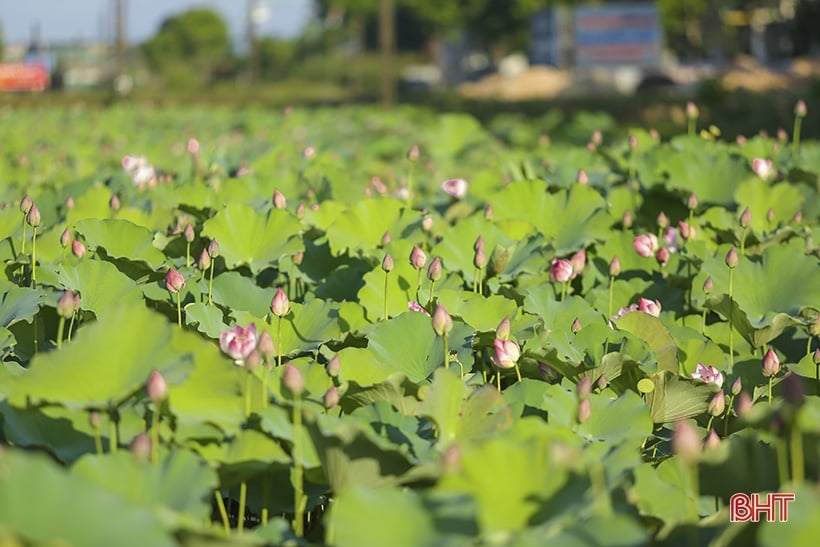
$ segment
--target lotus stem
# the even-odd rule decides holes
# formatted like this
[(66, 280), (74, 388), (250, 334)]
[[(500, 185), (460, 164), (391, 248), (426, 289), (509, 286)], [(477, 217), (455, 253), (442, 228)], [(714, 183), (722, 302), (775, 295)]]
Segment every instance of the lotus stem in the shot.
[(687, 132), (688, 136), (695, 136), (696, 132), (696, 127), (697, 119), (693, 117), (689, 117), (688, 122)]
[(475, 268), (475, 275), (473, 283), (473, 292), (477, 294), (479, 293), (478, 287), (480, 283), (480, 270), (479, 268)]
[(177, 291), (176, 294), (177, 305), (178, 317), (178, 324), (181, 328), (182, 327), (182, 323), (181, 304), (181, 296), (179, 291)]
[(151, 462), (157, 465), (159, 458), (159, 444), (160, 440), (159, 435), (159, 427), (161, 419), (158, 407), (154, 412), (154, 417), (151, 429)]
[(386, 321), (388, 318), (388, 284), (389, 272), (385, 272), (384, 287), (384, 302), (383, 319)]
[(213, 303), (212, 298), (213, 279), (214, 273), (215, 259), (212, 259), (210, 267), (209, 283), (208, 298), (208, 304), (210, 305)]
[(799, 151), (802, 120), (802, 116), (796, 116), (793, 128), (793, 144), (792, 142), (793, 150), (793, 154), (796, 158)]
[(497, 388), (500, 393), (501, 391), (501, 375), (499, 371), (496, 375)]
[(61, 316), (60, 315), (58, 323), (57, 336), (56, 342), (57, 350), (60, 350), (62, 345), (62, 341), (64, 333), (65, 323), (65, 317)]
[(747, 228), (743, 227), (741, 231), (740, 246), (740, 254), (741, 256), (745, 256), (745, 243), (747, 232)]
[(262, 380), (262, 402), (263, 408), (267, 407), (269, 403), (268, 398), (268, 392), (269, 368), (270, 364), (266, 362), (263, 366), (264, 370)]
[(186, 242), (186, 268), (190, 268), (191, 262), (191, 255), (190, 251), (191, 247), (191, 242)]
[(118, 439), (116, 423), (112, 413), (116, 410), (112, 410), (109, 414), (109, 453), (116, 453), (118, 449)]
[(223, 499), (221, 494), (218, 489), (214, 491), (214, 495), (223, 525), (224, 530), (226, 535), (230, 535), (230, 523)]
[(713, 414), (712, 416), (711, 414), (710, 417), (708, 421), (706, 429), (707, 431), (711, 431), (712, 429), (712, 425), (714, 418)]
[(563, 302), (567, 293), (567, 288), (568, 282), (564, 282), (562, 285), (561, 298), (561, 302)]
[(282, 363), (282, 354), (281, 335), (281, 331), (282, 317), (278, 317), (277, 326), (277, 340), (276, 344), (277, 354), (277, 366), (281, 367)]
[(781, 487), (788, 482), (788, 472), (787, 451), (786, 440), (778, 438), (776, 441), (776, 453), (778, 473), (779, 484)]
[(730, 300), (729, 307), (729, 347), (730, 365), (732, 368), (734, 364), (733, 341), (734, 336), (733, 319), (733, 276), (734, 268), (730, 268), (729, 275), (729, 292), (728, 292)]
[(515, 369), (516, 374), (518, 382), (520, 383), (522, 381), (522, 377), (520, 372), (520, 368), (518, 362), (516, 362), (514, 367)]
[(37, 227), (32, 227), (33, 234), (32, 237), (32, 256), (31, 260), (32, 276), (32, 288), (36, 287), (36, 249), (37, 231)]
[(433, 297), (435, 281), (431, 280), (431, 284), (429, 293), (428, 306), (431, 307), (433, 302)]
[(244, 517), (246, 505), (247, 489), (247, 485), (245, 481), (242, 481), (240, 485), (239, 505), (237, 519), (237, 527), (239, 532), (242, 533), (244, 530)]
[(251, 414), (251, 385), (252, 375), (251, 371), (246, 369), (244, 392), (244, 407), (245, 417), (249, 418)]
[(772, 403), (772, 387), (773, 383), (774, 375), (770, 375), (772, 376), (769, 376), (768, 387), (768, 393), (767, 391), (768, 399), (768, 404), (771, 405)]
[(792, 423), (790, 438), (791, 465), (792, 471), (792, 482), (795, 486), (799, 486), (803, 483), (804, 477), (804, 459), (802, 433), (796, 419)]
[(67, 340), (70, 344), (72, 335), (72, 331), (77, 313), (76, 309), (72, 314), (71, 319), (70, 323), (69, 321), (69, 326), (67, 336)]
[(422, 272), (421, 268), (418, 269), (417, 282), (416, 297), (416, 301), (420, 301), (419, 295), (421, 287), (421, 280)]
[(101, 437), (100, 428), (98, 427), (93, 427), (93, 431), (95, 450), (95, 454), (99, 455), (103, 455), (103, 450)]
[(26, 242), (26, 224), (27, 226), (26, 218), (26, 213), (23, 214), (22, 224), (22, 228), (21, 249), (20, 253), (21, 255), (25, 254)]
[(609, 292), (608, 307), (608, 311), (607, 318), (611, 317), (613, 314), (613, 309), (614, 287), (614, 283), (615, 277), (610, 275)]
[(294, 425), (293, 458), (294, 462), (293, 484), (294, 492), (294, 517), (293, 526), (294, 532), (297, 537), (303, 537), (304, 533), (304, 511), (306, 504), (306, 499), (304, 498), (302, 456), (302, 406), (301, 393), (294, 393), (293, 419)]

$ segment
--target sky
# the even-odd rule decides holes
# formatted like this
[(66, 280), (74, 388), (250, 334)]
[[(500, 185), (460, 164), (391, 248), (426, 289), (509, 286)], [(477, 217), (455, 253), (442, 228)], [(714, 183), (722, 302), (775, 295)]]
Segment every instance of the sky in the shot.
[[(33, 25), (39, 24), (41, 38), (48, 43), (60, 42), (112, 40), (114, 25), (114, 0), (0, 0), (0, 22), (3, 28), (4, 40), (8, 43), (28, 42)], [(209, 7), (219, 11), (229, 25), (233, 39), (239, 43), (245, 32), (247, 0), (127, 0), (127, 36), (130, 43), (138, 43), (150, 38), (156, 31), (163, 20), (169, 16), (194, 7)], [(293, 37), (299, 33), (312, 13), (313, 0), (261, 0), (268, 6), (271, 15), (259, 27), (259, 36)]]

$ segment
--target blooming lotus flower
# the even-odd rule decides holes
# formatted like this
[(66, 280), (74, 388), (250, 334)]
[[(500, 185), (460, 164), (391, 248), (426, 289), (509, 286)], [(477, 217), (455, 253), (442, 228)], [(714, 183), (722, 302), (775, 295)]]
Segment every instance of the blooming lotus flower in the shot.
[(242, 365), (247, 357), (256, 349), (258, 341), (257, 327), (252, 322), (246, 329), (238, 325), (220, 334), (220, 346), (221, 350), (233, 359), (237, 365)]
[(445, 193), (457, 199), (461, 199), (465, 197), (467, 192), (468, 184), (466, 180), (458, 178), (454, 179), (449, 179), (444, 181), (441, 186)]
[(639, 255), (646, 258), (654, 256), (655, 253), (659, 247), (658, 238), (653, 234), (644, 234), (636, 236), (633, 240), (633, 247)]
[(563, 259), (553, 259), (552, 265), (550, 271), (550, 278), (552, 282), (565, 283), (571, 279), (573, 275), (573, 265), (569, 260)]
[(724, 380), (723, 374), (713, 366), (706, 366), (699, 362), (695, 372), (691, 374), (693, 379), (697, 379), (705, 383), (713, 383), (721, 388)]
[(409, 301), (408, 304), (408, 308), (410, 311), (422, 313), (430, 317), (430, 313), (416, 301)]
[(187, 150), (189, 154), (194, 155), (198, 155), (200, 152), (200, 145), (199, 141), (195, 138), (189, 138), (187, 145)]
[(752, 160), (752, 169), (757, 176), (763, 180), (769, 180), (775, 173), (772, 160), (757, 157)]
[(185, 285), (185, 279), (183, 275), (178, 271), (172, 268), (167, 271), (165, 278), (165, 282), (166, 288), (170, 293), (175, 294), (179, 292)]
[(290, 304), (287, 296), (281, 287), (279, 287), (271, 302), (270, 308), (273, 314), (279, 317), (285, 317), (290, 311)]
[(503, 340), (496, 338), (494, 341), (494, 355), (491, 360), (497, 367), (506, 369), (513, 368), (520, 358), (520, 349), (517, 343), (511, 340)]
[(658, 300), (652, 301), (645, 298), (641, 297), (638, 303), (638, 311), (641, 311), (647, 313), (656, 317), (659, 317), (661, 309), (661, 305)]

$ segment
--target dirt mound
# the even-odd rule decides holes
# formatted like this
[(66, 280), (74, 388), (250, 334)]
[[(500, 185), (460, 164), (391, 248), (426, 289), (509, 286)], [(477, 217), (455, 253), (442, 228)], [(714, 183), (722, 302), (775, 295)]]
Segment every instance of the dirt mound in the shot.
[(556, 97), (572, 85), (572, 76), (568, 72), (541, 66), (533, 66), (514, 76), (505, 77), (499, 74), (492, 74), (479, 81), (462, 84), (458, 89), (464, 97), (475, 99), (495, 99), (507, 101), (517, 101), (543, 99)]
[(735, 63), (733, 68), (724, 73), (721, 78), (721, 84), (724, 89), (731, 91), (742, 89), (757, 92), (782, 89), (788, 89), (792, 87), (790, 79), (787, 75), (762, 66), (751, 57), (741, 57)]

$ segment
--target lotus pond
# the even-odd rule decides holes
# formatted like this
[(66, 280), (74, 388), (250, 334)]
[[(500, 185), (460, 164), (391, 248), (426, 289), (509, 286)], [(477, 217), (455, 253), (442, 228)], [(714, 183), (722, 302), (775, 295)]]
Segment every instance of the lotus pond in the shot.
[[(620, 128), (603, 113), (586, 113), (564, 121), (553, 112), (537, 119), (500, 118), (485, 128), (469, 116), (408, 109), (246, 110), (158, 109), (130, 106), (3, 111), (0, 176), (0, 545), (213, 545), (466, 546), (811, 545), (820, 534), (820, 248), (820, 141), (800, 141), (801, 102), (791, 132), (721, 140), (715, 127), (699, 132), (696, 108), (678, 136), (663, 139), (647, 128)], [(786, 522), (730, 522), (732, 494), (793, 493)]]

